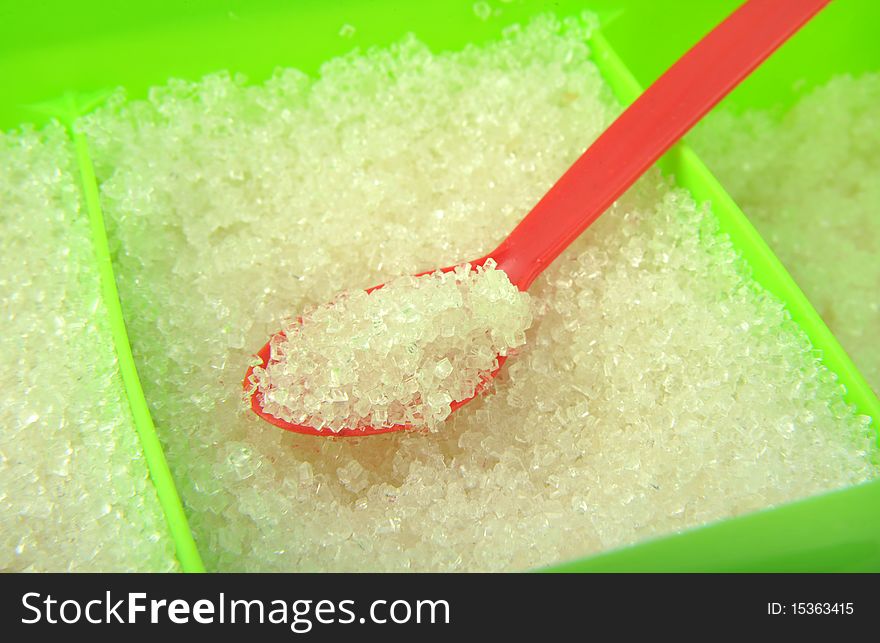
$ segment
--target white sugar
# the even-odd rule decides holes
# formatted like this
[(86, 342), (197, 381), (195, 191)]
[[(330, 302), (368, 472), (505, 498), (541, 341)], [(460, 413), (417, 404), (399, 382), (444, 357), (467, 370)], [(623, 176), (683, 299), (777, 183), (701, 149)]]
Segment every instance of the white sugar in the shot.
[(208, 567), (223, 570), (479, 570), (522, 569), (564, 560), (874, 478), (875, 433), (843, 402), (842, 392), (779, 302), (757, 286), (710, 214), (654, 172), (649, 173), (541, 276), (530, 290), (534, 320), (519, 354), (507, 361), (490, 393), (453, 414), (439, 431), (332, 440), (286, 433), (239, 409), (242, 378), (256, 351), (284, 324), (284, 316), (327, 302), (340, 290), (356, 291), (399, 277), (482, 256), (498, 244), (618, 111), (588, 53), (585, 26), (545, 19), (482, 48), (435, 55), (411, 38), (392, 48), (330, 61), (316, 80), (286, 69), (260, 87), (223, 75), (154, 89), (149, 102), (114, 103), (83, 123), (92, 139), (133, 346), (160, 433)]

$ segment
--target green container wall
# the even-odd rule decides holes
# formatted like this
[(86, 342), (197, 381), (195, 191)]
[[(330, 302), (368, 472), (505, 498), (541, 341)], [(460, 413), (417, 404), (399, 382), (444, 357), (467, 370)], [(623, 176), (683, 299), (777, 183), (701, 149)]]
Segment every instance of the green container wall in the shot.
[[(293, 66), (314, 73), (323, 61), (358, 46), (385, 45), (412, 31), (435, 50), (455, 49), (497, 37), (504, 26), (547, 11), (566, 16), (590, 8), (602, 17), (604, 31), (593, 42), (601, 70), (621, 100), (628, 103), (684, 51), (740, 3), (733, 0), (559, 0), (490, 0), (488, 4), (502, 13), (483, 22), (475, 16), (472, 0), (417, 2), (409, 0), (304, 0), (294, 3), (277, 0), (156, 0), (146, 3), (100, 0), (66, 1), (46, 0), (0, 7), (0, 77), (4, 78), (4, 99), (0, 104), (0, 129), (26, 122), (42, 123), (52, 114), (68, 117), (90, 106), (88, 97), (122, 84), (135, 99), (170, 77), (195, 78), (222, 68), (244, 73), (255, 82), (268, 77), (276, 66)], [(564, 571), (709, 570), (727, 571), (880, 570), (880, 485), (878, 481), (556, 567)], [(880, 70), (880, 48), (876, 44), (876, 27), (880, 22), (880, 4), (871, 0), (836, 0), (725, 100), (736, 107), (790, 104), (798, 95), (838, 73)], [(719, 221), (752, 267), (759, 281), (780, 297), (847, 388), (849, 399), (865, 414), (880, 420), (880, 403), (790, 277), (720, 185), (685, 145), (678, 145), (660, 164), (699, 199), (711, 201)], [(129, 351), (120, 316), (115, 333), (124, 374), (151, 469), (185, 571), (199, 571), (202, 567), (140, 391)], [(108, 299), (117, 298), (100, 216), (100, 206), (84, 140), (77, 143)], [(338, 36), (344, 23), (357, 28), (352, 39)]]

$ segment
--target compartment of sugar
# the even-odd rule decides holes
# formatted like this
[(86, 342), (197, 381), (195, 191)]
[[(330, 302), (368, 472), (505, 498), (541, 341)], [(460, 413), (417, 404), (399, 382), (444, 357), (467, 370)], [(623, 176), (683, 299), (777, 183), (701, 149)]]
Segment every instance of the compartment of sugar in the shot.
[(0, 571), (171, 571), (177, 568), (166, 522), (148, 473), (120, 377), (91, 241), (88, 220), (79, 192), (79, 178), (71, 144), (61, 125), (53, 124), (39, 132), (28, 129), (0, 134), (0, 298), (3, 302), (0, 347)]

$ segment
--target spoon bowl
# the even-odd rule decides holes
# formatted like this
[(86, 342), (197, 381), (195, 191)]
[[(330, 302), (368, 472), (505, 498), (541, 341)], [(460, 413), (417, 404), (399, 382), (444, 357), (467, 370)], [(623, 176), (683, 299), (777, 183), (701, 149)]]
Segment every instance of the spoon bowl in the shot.
[[(303, 434), (330, 437), (356, 437), (386, 433), (404, 430), (419, 430), (407, 424), (397, 424), (387, 427), (344, 428), (337, 432), (326, 429), (319, 429), (307, 425), (293, 424), (266, 412), (263, 407), (262, 391), (252, 389), (251, 379), (255, 368), (266, 368), (271, 362), (271, 346), (275, 337), (285, 337), (284, 331), (279, 331), (254, 355), (261, 361), (247, 368), (244, 380), (244, 390), (249, 393), (249, 404), (253, 412), (267, 422), (281, 429)], [(476, 387), (474, 395), (468, 398), (451, 402), (450, 407), (452, 413), (456, 411), (483, 392), (500, 371), (507, 359), (507, 356), (497, 355), (498, 367), (488, 373)], [(473, 269), (483, 265), (489, 256), (470, 263)], [(365, 290), (369, 293), (382, 288), (385, 284), (380, 284)], [(440, 272), (452, 272), (457, 266), (451, 266), (439, 269)], [(438, 271), (432, 270), (416, 274), (416, 277)]]

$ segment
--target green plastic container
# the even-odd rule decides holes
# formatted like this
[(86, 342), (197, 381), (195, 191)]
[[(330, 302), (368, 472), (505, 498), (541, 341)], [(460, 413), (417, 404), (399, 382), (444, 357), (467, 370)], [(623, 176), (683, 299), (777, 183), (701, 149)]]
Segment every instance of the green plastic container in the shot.
[[(740, 3), (735, 0), (511, 0), (486, 1), (493, 13), (487, 20), (478, 17), (472, 0), (452, 0), (421, 3), (408, 0), (302, 0), (296, 4), (279, 0), (154, 0), (148, 3), (124, 3), (105, 0), (45, 0), (39, 3), (16, 3), (0, 10), (0, 75), (4, 80), (4, 98), (0, 105), (0, 129), (28, 122), (41, 123), (53, 115), (67, 120), (91, 108), (106, 90), (123, 85), (135, 99), (170, 77), (195, 78), (222, 68), (245, 73), (253, 82), (267, 78), (276, 66), (292, 66), (314, 73), (323, 61), (357, 47), (389, 44), (411, 31), (435, 50), (450, 50), (496, 38), (505, 26), (544, 12), (568, 15), (589, 9), (599, 14), (604, 28), (591, 43), (602, 73), (622, 102), (629, 102), (699, 38)], [(854, 487), (555, 567), (567, 571), (880, 571), (880, 481)], [(880, 22), (880, 3), (870, 0), (836, 0), (726, 100), (739, 107), (790, 104), (802, 93), (838, 74), (880, 70), (880, 48), (876, 44), (876, 27)], [(699, 200), (707, 200), (761, 283), (781, 299), (848, 390), (848, 399), (864, 414), (880, 420), (880, 402), (805, 297), (733, 201), (686, 144), (679, 144), (659, 163)], [(122, 372), (153, 479), (166, 513), (183, 570), (200, 572), (203, 567), (141, 391), (118, 301), (97, 189), (85, 139), (74, 134), (88, 207)], [(340, 37), (342, 25), (354, 26), (354, 36)]]

